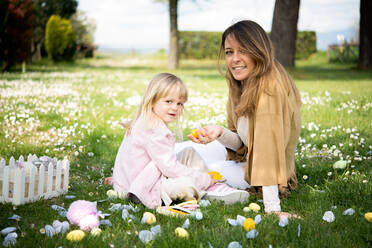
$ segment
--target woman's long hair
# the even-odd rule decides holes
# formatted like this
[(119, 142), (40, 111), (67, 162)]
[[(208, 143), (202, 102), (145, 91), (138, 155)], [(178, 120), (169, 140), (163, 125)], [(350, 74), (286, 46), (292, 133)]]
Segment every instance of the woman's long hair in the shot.
[[(300, 101), (300, 95), (293, 81), (283, 67), (275, 60), (274, 53), (274, 49), (270, 39), (262, 27), (255, 22), (248, 20), (244, 20), (234, 24), (225, 30), (222, 37), (219, 54), (219, 64), (221, 64), (225, 50), (225, 42), (228, 36), (234, 38), (240, 45), (241, 50), (250, 56), (254, 63), (253, 69), (249, 74), (248, 78), (242, 81), (236, 81), (227, 67), (225, 75), (227, 80), (229, 89), (229, 101), (233, 104), (233, 108), (237, 116), (247, 116), (255, 113), (259, 98), (262, 93), (270, 94), (269, 87), (269, 83), (282, 83), (287, 89), (289, 94), (289, 88), (292, 88), (297, 100)], [(221, 66), (219, 66), (220, 72), (221, 70)]]

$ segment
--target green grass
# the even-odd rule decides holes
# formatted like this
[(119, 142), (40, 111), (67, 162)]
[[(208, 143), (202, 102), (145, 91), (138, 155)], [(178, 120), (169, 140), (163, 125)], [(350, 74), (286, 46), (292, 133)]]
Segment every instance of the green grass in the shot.
[[(76, 199), (95, 201), (106, 198), (106, 192), (111, 187), (102, 183), (104, 177), (110, 176), (117, 152), (124, 133), (119, 123), (131, 118), (135, 114), (136, 106), (149, 80), (157, 73), (166, 71), (166, 59), (153, 56), (124, 56), (100, 54), (96, 59), (79, 60), (72, 64), (66, 63), (54, 64), (46, 60), (27, 66), (27, 73), (21, 73), (19, 68), (0, 75), (0, 144), (0, 156), (9, 161), (11, 156), (34, 154), (69, 159), (71, 164), (69, 195), (76, 195), (75, 199), (67, 199), (63, 196), (14, 207), (10, 204), (0, 204), (0, 230), (9, 226), (17, 227), (17, 247), (208, 247), (208, 242), (215, 247), (227, 247), (231, 241), (237, 241), (244, 247), (310, 247), (367, 247), (372, 245), (372, 224), (364, 219), (364, 214), (372, 211), (372, 171), (371, 162), (372, 138), (372, 71), (360, 71), (352, 64), (327, 64), (326, 53), (317, 53), (306, 61), (296, 61), (296, 68), (289, 70), (302, 94), (302, 128), (300, 141), (297, 147), (296, 163), (299, 188), (281, 201), (283, 210), (303, 216), (301, 220), (290, 220), (288, 227), (279, 227), (277, 218), (260, 212), (264, 220), (256, 227), (260, 235), (253, 240), (246, 239), (244, 228), (229, 226), (227, 218), (235, 219), (238, 214), (254, 218), (257, 214), (243, 212), (244, 203), (225, 206), (217, 202), (205, 208), (201, 208), (204, 218), (199, 221), (190, 217), (189, 240), (178, 239), (174, 233), (175, 228), (182, 225), (185, 220), (155, 214), (163, 232), (150, 243), (145, 246), (136, 235), (136, 231), (149, 230), (150, 226), (140, 223), (143, 212), (150, 211), (140, 205), (135, 220), (128, 222), (121, 219), (121, 211), (111, 213), (108, 209), (114, 203), (129, 204), (126, 200), (119, 199), (98, 203), (98, 210), (112, 215), (106, 218), (112, 222), (112, 227), (102, 227), (102, 233), (98, 238), (88, 234), (81, 242), (73, 243), (66, 240), (66, 235), (59, 234), (49, 238), (39, 232), (41, 228), (57, 219), (61, 221), (66, 220), (50, 207), (54, 204), (67, 208)], [(183, 136), (198, 125), (217, 123), (223, 126), (226, 122), (225, 105), (227, 98), (227, 89), (225, 80), (217, 71), (216, 61), (189, 61), (181, 61), (181, 69), (169, 71), (183, 78), (189, 89), (189, 101), (186, 105), (187, 112), (183, 122)], [(335, 171), (332, 167), (333, 163), (342, 158), (349, 161), (347, 169)], [(323, 212), (333, 210), (336, 217), (335, 222), (329, 223), (322, 220)], [(343, 211), (352, 207), (356, 213), (351, 216), (344, 216)], [(22, 216), (20, 221), (8, 220), (14, 214)], [(263, 205), (256, 196), (251, 196), (250, 201)], [(299, 224), (301, 229), (300, 238), (297, 234)]]

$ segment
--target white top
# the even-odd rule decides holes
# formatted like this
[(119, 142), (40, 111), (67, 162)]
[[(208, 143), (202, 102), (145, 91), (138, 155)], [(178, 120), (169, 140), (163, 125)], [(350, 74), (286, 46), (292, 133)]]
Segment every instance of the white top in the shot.
[[(249, 135), (248, 130), (249, 132), (249, 121), (247, 117), (242, 116), (238, 118), (237, 125), (237, 133), (233, 132), (225, 127), (223, 132), (217, 140), (223, 145), (231, 150), (236, 151), (243, 145), (248, 146)], [(281, 211), (279, 195), (278, 190), (278, 185), (272, 185), (268, 186), (262, 186), (265, 209), (265, 212), (277, 211)], [(242, 163), (245, 165), (245, 162)]]

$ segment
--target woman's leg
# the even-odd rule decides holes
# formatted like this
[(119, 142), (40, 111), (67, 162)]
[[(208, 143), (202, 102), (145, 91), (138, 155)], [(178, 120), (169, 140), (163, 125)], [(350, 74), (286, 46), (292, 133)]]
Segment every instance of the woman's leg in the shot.
[(205, 162), (196, 150), (192, 147), (189, 146), (184, 148), (176, 154), (177, 158), (178, 161), (187, 166), (198, 170), (207, 172), (206, 164)]
[(176, 143), (175, 146), (175, 152), (178, 153), (182, 150), (188, 147), (193, 147), (196, 151), (201, 157), (205, 162), (207, 164), (227, 159), (226, 158), (227, 152), (224, 146), (219, 143), (218, 141), (214, 141), (208, 144), (198, 144), (191, 141), (184, 141), (186, 142)]
[(226, 183), (232, 187), (240, 189), (245, 189), (251, 187), (244, 179), (244, 169), (245, 163), (239, 163), (232, 161), (226, 161), (227, 152), (224, 146), (219, 143), (217, 140), (205, 145), (203, 144), (199, 144), (189, 141), (184, 142), (175, 144), (175, 148), (178, 158), (184, 149), (192, 147), (200, 156), (204, 161), (206, 165), (208, 171), (217, 171), (226, 179)]
[(245, 181), (244, 176), (245, 170), (244, 172), (245, 163), (238, 163), (234, 161), (220, 161), (209, 164), (207, 164), (208, 171), (217, 171), (222, 175), (225, 180), (226, 178), (226, 184), (230, 185), (232, 187), (239, 189), (246, 189), (250, 187), (250, 185)]

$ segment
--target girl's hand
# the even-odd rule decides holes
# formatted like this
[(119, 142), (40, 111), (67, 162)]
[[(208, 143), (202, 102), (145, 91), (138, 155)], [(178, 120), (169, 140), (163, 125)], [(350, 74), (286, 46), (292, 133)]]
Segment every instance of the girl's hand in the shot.
[(206, 144), (211, 142), (213, 141), (221, 135), (223, 131), (223, 129), (221, 126), (213, 125), (208, 125), (210, 126), (206, 126), (197, 130), (196, 131), (197, 137), (195, 137), (191, 134), (187, 135), (188, 138), (192, 141), (196, 143)]
[[(211, 178), (211, 181), (209, 187), (212, 186), (218, 182), (218, 180)], [(212, 176), (211, 175), (211, 177), (212, 177)]]

